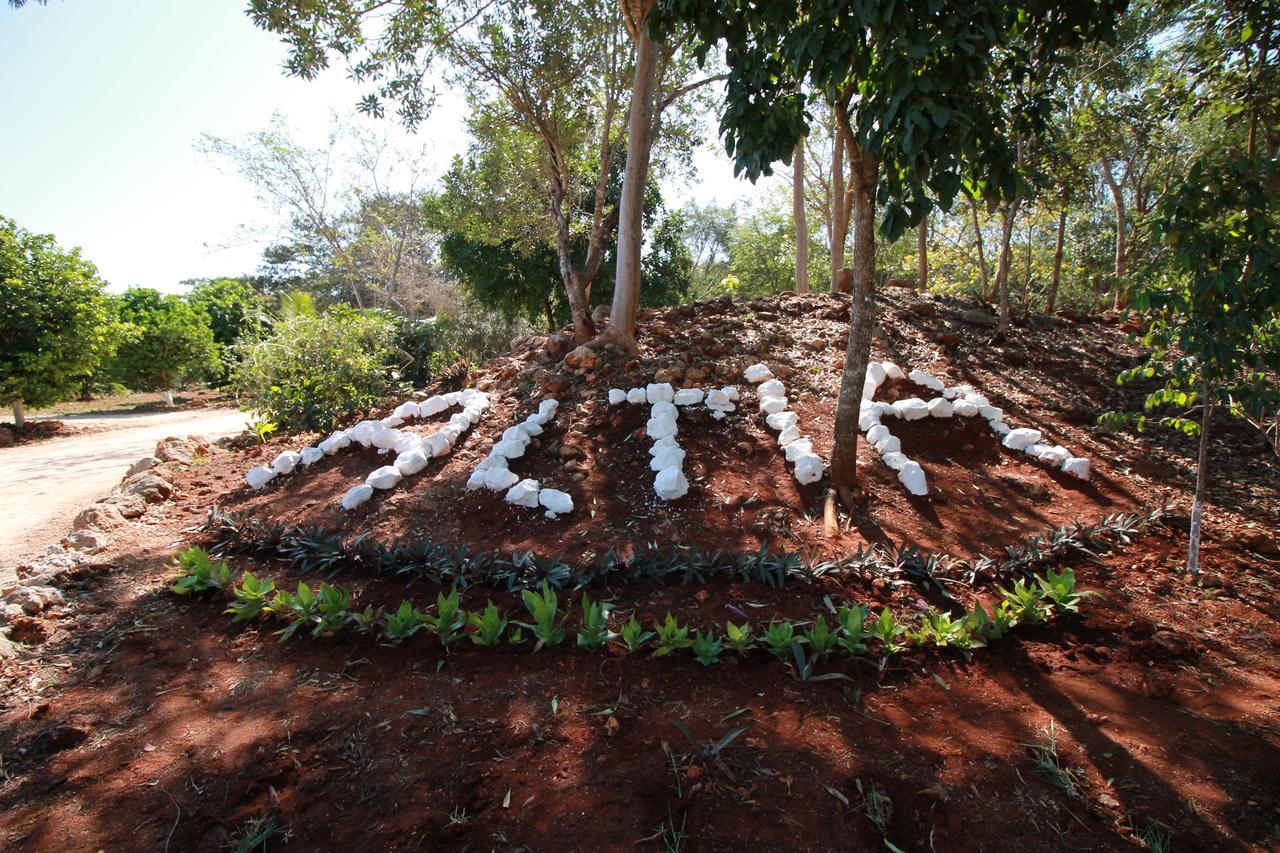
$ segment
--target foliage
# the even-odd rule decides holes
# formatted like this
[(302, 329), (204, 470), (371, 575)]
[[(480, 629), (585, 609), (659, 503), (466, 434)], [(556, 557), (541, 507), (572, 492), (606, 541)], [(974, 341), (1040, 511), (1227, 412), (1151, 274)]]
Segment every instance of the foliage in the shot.
[(805, 642), (813, 653), (815, 660), (824, 657), (837, 647), (839, 639), (838, 631), (833, 631), (829, 628), (823, 615), (819, 615), (813, 627), (802, 633)]
[(489, 599), (483, 613), (471, 613), (468, 618), (474, 630), (469, 637), (475, 645), (491, 647), (500, 645), (509, 620), (501, 614), (493, 601)]
[(233, 600), (226, 611), (234, 616), (234, 622), (244, 622), (251, 621), (265, 612), (269, 612), (269, 595), (275, 591), (274, 581), (267, 578), (260, 580), (250, 571), (245, 571), (240, 584), (232, 586)]
[(12, 220), (0, 216), (0, 351), (0, 402), (9, 404), (19, 400), (31, 407), (43, 407), (71, 397), (110, 353), (116, 339), (113, 307), (94, 266), (81, 258), (78, 250), (67, 251), (58, 246), (51, 235), (34, 235), (22, 229)]
[(387, 614), (385, 618), (384, 636), (392, 645), (397, 645), (405, 640), (410, 638), (429, 622), (427, 614), (417, 610), (410, 601), (404, 599), (396, 610)]
[(558, 601), (556, 594), (544, 580), (540, 592), (527, 589), (521, 591), (522, 600), (533, 621), (532, 623), (518, 623), (532, 631), (537, 643), (535, 648), (557, 645), (564, 640), (565, 634), (563, 627), (565, 621), (563, 617), (557, 622)]
[(669, 611), (663, 621), (654, 623), (654, 634), (657, 641), (653, 656), (664, 656), (685, 648), (692, 646), (693, 642), (689, 637), (690, 630), (689, 626), (681, 626)]
[(1014, 617), (1018, 622), (1030, 624), (1038, 624), (1043, 622), (1048, 612), (1048, 607), (1044, 601), (1045, 595), (1044, 591), (1036, 584), (1029, 584), (1023, 579), (1019, 579), (1009, 589), (1001, 588), (999, 590), (1004, 600), (1009, 606)]
[(719, 663), (723, 647), (722, 640), (712, 631), (698, 631), (691, 645), (692, 652), (699, 663), (704, 666), (711, 666)]
[(371, 408), (392, 390), (398, 357), (392, 346), (395, 330), (394, 320), (383, 312), (361, 311), (338, 306), (317, 315), (299, 315), (278, 324), (269, 337), (251, 344), (235, 374), (234, 384), (251, 408), (286, 431), (321, 430), (333, 427), (339, 420)]
[(188, 300), (192, 306), (206, 315), (215, 342), (218, 346), (222, 365), (212, 373), (211, 379), (215, 384), (223, 385), (230, 379), (241, 341), (255, 339), (265, 334), (271, 323), (265, 300), (246, 278), (222, 278), (189, 282), (191, 289)]
[(868, 650), (865, 641), (865, 623), (870, 610), (864, 605), (858, 605), (853, 607), (843, 607), (838, 611), (837, 620), (838, 627), (837, 642), (842, 650), (851, 655), (864, 654)]
[(132, 389), (172, 391), (192, 379), (214, 377), (221, 369), (218, 347), (206, 314), (178, 296), (161, 294), (157, 291), (144, 288), (126, 290), (121, 299), (121, 318), (125, 327), (123, 338), (115, 354), (112, 370), (123, 383)]
[(438, 594), (436, 615), (426, 617), (426, 626), (435, 633), (443, 646), (447, 647), (462, 637), (461, 632), (468, 622), (468, 614), (460, 607), (458, 590), (454, 587), (447, 596), (442, 592)]
[(577, 636), (577, 644), (593, 651), (599, 648), (614, 637), (613, 633), (608, 630), (607, 624), (608, 616), (612, 609), (611, 605), (591, 600), (590, 596), (584, 593), (581, 602), (582, 614), (580, 626)]
[(203, 593), (209, 590), (226, 590), (233, 582), (233, 576), (226, 562), (221, 560), (215, 562), (203, 548), (191, 547), (175, 556), (178, 572), (169, 588), (172, 592), (182, 595)]
[(647, 642), (655, 636), (654, 632), (646, 631), (633, 614), (618, 632), (618, 639), (621, 646), (629, 653), (633, 653), (637, 651)]
[(508, 320), (465, 299), (450, 313), (441, 313), (426, 319), (400, 318), (394, 340), (394, 347), (404, 362), (400, 375), (401, 380), (410, 387), (421, 388), (441, 379), (459, 362), (481, 363), (508, 351), (512, 340), (530, 333), (530, 327), (519, 319)]
[(752, 628), (748, 622), (740, 626), (727, 621), (725, 636), (733, 650), (740, 654), (745, 654), (753, 645)]
[(790, 622), (784, 621), (780, 622), (771, 621), (761, 636), (761, 643), (771, 655), (780, 660), (785, 660), (791, 653), (792, 643), (803, 643), (804, 639), (796, 635), (794, 627)]

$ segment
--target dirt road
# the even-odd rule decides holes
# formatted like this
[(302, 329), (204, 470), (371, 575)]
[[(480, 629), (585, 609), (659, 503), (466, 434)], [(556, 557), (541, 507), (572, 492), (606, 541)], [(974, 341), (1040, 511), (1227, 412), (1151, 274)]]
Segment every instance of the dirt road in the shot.
[(0, 449), (0, 581), (12, 574), (16, 562), (40, 552), (66, 534), (75, 515), (88, 504), (107, 494), (134, 461), (153, 452), (156, 442), (166, 437), (200, 433), (212, 440), (241, 432), (247, 421), (246, 413), (226, 408), (179, 411), (66, 416), (60, 420), (93, 430), (24, 446)]

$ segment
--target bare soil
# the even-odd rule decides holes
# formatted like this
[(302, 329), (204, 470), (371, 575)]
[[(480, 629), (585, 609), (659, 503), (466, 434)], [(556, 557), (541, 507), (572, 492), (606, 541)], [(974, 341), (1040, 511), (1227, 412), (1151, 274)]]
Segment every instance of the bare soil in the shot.
[[(975, 420), (894, 424), (907, 452), (923, 464), (934, 493), (912, 499), (871, 453), (860, 451), (868, 509), (824, 536), (821, 486), (797, 487), (740, 374), (754, 360), (780, 365), (806, 435), (829, 447), (845, 303), (824, 296), (670, 309), (645, 316), (642, 357), (570, 372), (529, 347), (480, 369), (473, 380), (498, 402), (451, 456), (350, 514), (335, 509), (342, 492), (384, 461), (373, 450), (344, 452), (255, 495), (242, 485), (244, 470), (306, 439), (275, 439), (264, 449), (221, 449), (175, 478), (177, 500), (155, 507), (99, 561), (66, 574), (70, 603), (40, 618), (49, 638), (4, 666), (0, 690), (0, 848), (219, 850), (253, 818), (272, 813), (283, 830), (266, 849), (660, 850), (663, 822), (683, 828), (688, 850), (877, 850), (888, 840), (903, 850), (1127, 850), (1166, 831), (1175, 850), (1275, 850), (1280, 842), (1280, 563), (1274, 550), (1280, 501), (1277, 465), (1238, 424), (1216, 424), (1215, 478), (1199, 582), (1181, 573), (1187, 537), (1179, 522), (1099, 560), (1072, 560), (1083, 586), (1098, 592), (1079, 617), (1028, 630), (973, 654), (908, 652), (885, 667), (843, 659), (820, 665), (851, 680), (802, 683), (764, 655), (703, 669), (687, 655), (666, 658), (572, 649), (442, 647), (424, 636), (393, 649), (356, 635), (279, 643), (266, 627), (232, 627), (215, 598), (185, 600), (166, 592), (169, 556), (204, 537), (193, 529), (212, 505), (386, 540), (422, 538), (505, 553), (527, 549), (577, 562), (611, 546), (769, 547), (832, 556), (878, 540), (965, 555), (992, 554), (1046, 527), (1164, 504), (1186, 508), (1195, 446), (1182, 436), (1101, 432), (1095, 414), (1140, 400), (1143, 388), (1117, 388), (1111, 378), (1137, 357), (1124, 332), (1107, 322), (1022, 324), (1010, 345), (990, 347), (986, 332), (958, 321), (968, 304), (886, 296), (877, 353), (979, 387), (1019, 426), (1035, 426), (1093, 461), (1095, 478), (1082, 484), (1006, 450)], [(829, 598), (911, 611), (937, 595), (897, 578), (840, 576), (773, 589), (746, 582), (683, 586), (620, 584), (593, 592), (647, 622), (671, 612), (696, 627), (814, 616)], [(658, 370), (694, 385), (738, 383), (741, 410), (720, 423), (692, 411), (679, 420), (692, 491), (671, 505), (653, 499), (641, 408), (605, 406), (604, 389), (652, 382)], [(547, 392), (562, 400), (560, 414), (515, 470), (572, 493), (577, 509), (557, 522), (462, 485), (496, 436)], [(426, 609), (437, 589), (351, 571), (338, 579), (362, 602), (392, 605), (407, 596)], [(1065, 794), (1034, 766), (1029, 747), (1053, 732), (1062, 765), (1079, 775), (1078, 792)], [(234, 558), (235, 568), (268, 573), (283, 587), (300, 578), (287, 563)], [(476, 588), (464, 592), (464, 606), (520, 608), (514, 595)], [(959, 599), (993, 601), (996, 591), (983, 580), (954, 590)], [(701, 746), (745, 726), (715, 762), (699, 756)], [(882, 831), (867, 814), (879, 794), (892, 804)], [(574, 613), (578, 594), (561, 595)]]

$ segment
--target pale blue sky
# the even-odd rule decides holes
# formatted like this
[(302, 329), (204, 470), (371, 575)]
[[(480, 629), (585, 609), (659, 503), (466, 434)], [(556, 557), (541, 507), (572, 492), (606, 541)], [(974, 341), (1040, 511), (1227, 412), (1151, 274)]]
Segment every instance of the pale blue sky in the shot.
[[(0, 3), (0, 80), (4, 81), (0, 112), (0, 212), (29, 230), (54, 234), (64, 246), (79, 246), (116, 290), (136, 284), (176, 291), (180, 279), (251, 272), (257, 267), (261, 244), (251, 242), (227, 248), (242, 225), (271, 224), (274, 214), (262, 208), (243, 181), (192, 147), (202, 133), (236, 137), (265, 126), (275, 111), (286, 116), (301, 142), (320, 143), (333, 111), (351, 114), (359, 92), (338, 69), (313, 83), (285, 77), (280, 68), (286, 49), (272, 36), (251, 26), (240, 0), (52, 0), (47, 7), (32, 3), (15, 11)], [(696, 157), (699, 173), (695, 186), (669, 188), (673, 201), (688, 197), (729, 201), (750, 190), (734, 180), (722, 152), (707, 150)], [(459, 100), (446, 98), (418, 136), (429, 138), (441, 171), (465, 144)], [(400, 137), (395, 121), (376, 122), (353, 118)]]

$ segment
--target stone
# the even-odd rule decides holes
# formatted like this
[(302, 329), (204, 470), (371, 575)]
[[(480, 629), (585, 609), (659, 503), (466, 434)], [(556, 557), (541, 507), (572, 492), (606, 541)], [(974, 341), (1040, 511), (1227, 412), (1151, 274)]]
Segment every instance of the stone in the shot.
[(246, 473), (245, 480), (250, 487), (256, 491), (261, 489), (277, 475), (277, 472), (270, 467), (266, 466), (257, 466)]
[(60, 604), (64, 602), (63, 596), (56, 588), (48, 586), (22, 586), (3, 597), (6, 604), (17, 604), (25, 614), (37, 614), (55, 604)]
[(564, 356), (564, 361), (567, 366), (577, 369), (591, 369), (597, 366), (599, 362), (599, 357), (597, 353), (588, 346), (584, 344), (572, 350)]
[(610, 318), (610, 305), (600, 304), (595, 307), (591, 313), (591, 318), (594, 325), (599, 329), (606, 325)]
[(553, 361), (559, 361), (568, 351), (572, 349), (573, 336), (565, 332), (558, 332), (547, 337), (544, 346), (544, 350), (548, 358)]
[(175, 437), (168, 437), (157, 443), (154, 455), (161, 463), (171, 462), (183, 465), (190, 465), (200, 450), (192, 440)]
[[(6, 634), (0, 633), (0, 660), (11, 660), (17, 658), (17, 650)], [(0, 434), (9, 433), (9, 430), (0, 428)], [(0, 440), (0, 446), (9, 446), (4, 444)]]
[(530, 479), (524, 479), (512, 486), (505, 494), (505, 501), (517, 505), (533, 508), (539, 505), (538, 495), (541, 487), (537, 481)]
[(73, 531), (61, 540), (61, 544), (68, 549), (79, 551), (83, 553), (96, 553), (111, 544), (111, 538), (103, 532), (94, 530)]
[(1275, 535), (1260, 531), (1252, 531), (1244, 533), (1238, 541), (1244, 548), (1261, 555), (1268, 556), (1280, 555), (1280, 540)]
[(108, 504), (116, 507), (125, 519), (132, 519), (140, 517), (145, 513), (146, 501), (135, 495), (115, 494), (98, 501), (102, 504)]
[(153, 471), (146, 471), (126, 479), (119, 489), (125, 494), (138, 496), (149, 503), (155, 503), (167, 499), (173, 492), (173, 485)]
[(383, 466), (370, 473), (366, 478), (365, 484), (377, 489), (385, 490), (395, 487), (403, 478), (403, 474), (393, 466)]
[(122, 479), (123, 480), (161, 464), (161, 460), (154, 456), (147, 456), (139, 459), (129, 467)]
[(962, 319), (964, 323), (990, 328), (995, 328), (998, 324), (998, 318), (983, 309), (977, 308), (973, 308), (964, 312)]
[(40, 644), (47, 640), (51, 632), (47, 623), (31, 616), (24, 616), (14, 620), (8, 625), (10, 639), (15, 642), (27, 644)]
[(538, 495), (539, 504), (547, 510), (545, 514), (547, 518), (554, 519), (559, 515), (571, 512), (574, 506), (571, 496), (563, 491), (548, 488), (540, 491)]
[(681, 469), (675, 465), (661, 471), (656, 475), (654, 487), (658, 497), (664, 500), (674, 500), (684, 496), (688, 491), (688, 482)]
[(77, 531), (91, 529), (103, 531), (110, 531), (125, 525), (126, 520), (118, 507), (110, 504), (99, 504), (91, 505), (80, 513), (73, 522), (72, 529)]
[(342, 509), (347, 510), (353, 509), (368, 500), (373, 495), (374, 491), (373, 487), (363, 483), (352, 487), (344, 496), (340, 505)]

